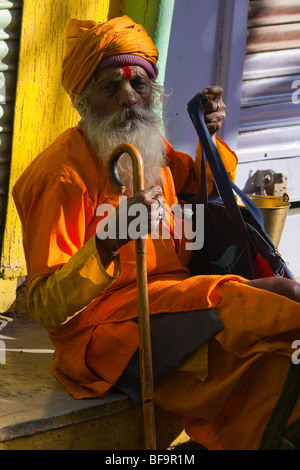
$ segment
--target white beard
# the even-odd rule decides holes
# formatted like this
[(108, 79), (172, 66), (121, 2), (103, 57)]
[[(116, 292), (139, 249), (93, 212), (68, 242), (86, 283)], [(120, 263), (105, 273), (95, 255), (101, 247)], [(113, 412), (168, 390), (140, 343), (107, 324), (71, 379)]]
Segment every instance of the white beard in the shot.
[[(160, 120), (152, 110), (145, 110), (134, 105), (132, 108), (127, 108), (110, 116), (103, 117), (90, 106), (81, 121), (88, 138), (100, 159), (106, 168), (108, 158), (114, 148), (121, 143), (129, 143), (135, 146), (139, 151), (143, 159), (144, 165), (145, 188), (148, 188), (156, 184), (160, 184), (160, 169), (164, 165), (166, 158), (166, 151), (164, 141), (160, 128), (161, 125)], [(118, 172), (121, 180), (128, 190), (128, 194), (132, 194), (133, 190), (132, 179), (133, 181), (133, 175), (131, 159), (127, 153), (120, 157), (118, 164)]]

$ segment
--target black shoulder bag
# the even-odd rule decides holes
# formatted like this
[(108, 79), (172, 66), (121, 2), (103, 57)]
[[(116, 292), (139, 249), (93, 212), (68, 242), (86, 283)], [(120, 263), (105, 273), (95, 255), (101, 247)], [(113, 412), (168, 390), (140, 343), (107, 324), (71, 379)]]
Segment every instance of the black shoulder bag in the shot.
[[(271, 239), (264, 230), (262, 213), (256, 205), (229, 178), (220, 156), (205, 125), (202, 101), (207, 100), (206, 96), (199, 93), (188, 103), (188, 111), (203, 147), (200, 190), (194, 202), (204, 205), (204, 245), (202, 249), (194, 251), (190, 266), (192, 275), (205, 274), (235, 274), (250, 279), (272, 276), (280, 276), (294, 279), (285, 262), (277, 251)], [(206, 159), (209, 163), (214, 180), (214, 190), (211, 195), (207, 196)], [(240, 197), (245, 207), (241, 207), (237, 204), (234, 192)]]

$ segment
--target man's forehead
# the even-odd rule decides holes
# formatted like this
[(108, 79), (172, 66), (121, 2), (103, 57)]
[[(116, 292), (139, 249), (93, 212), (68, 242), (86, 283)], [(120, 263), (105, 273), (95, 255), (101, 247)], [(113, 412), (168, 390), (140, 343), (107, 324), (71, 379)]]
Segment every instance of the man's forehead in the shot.
[(129, 80), (138, 76), (145, 77), (149, 78), (147, 73), (144, 68), (137, 65), (129, 65), (121, 67), (109, 67), (101, 70), (95, 75), (95, 79), (97, 83), (99, 83), (105, 80), (115, 79), (116, 80), (126, 79)]

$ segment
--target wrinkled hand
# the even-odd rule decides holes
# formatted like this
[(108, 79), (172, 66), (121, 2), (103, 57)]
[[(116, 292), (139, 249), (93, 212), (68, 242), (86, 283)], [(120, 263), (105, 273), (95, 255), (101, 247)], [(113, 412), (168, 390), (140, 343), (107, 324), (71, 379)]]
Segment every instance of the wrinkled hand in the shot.
[(214, 141), (215, 141), (217, 131), (221, 129), (223, 122), (226, 117), (226, 106), (222, 99), (223, 90), (221, 86), (216, 85), (212, 86), (209, 86), (203, 89), (201, 93), (208, 95), (210, 101), (206, 102), (203, 106), (205, 115), (204, 116), (207, 127), (210, 134)]
[(300, 284), (296, 281), (284, 278), (274, 277), (265, 278), (257, 279), (245, 282), (244, 284), (261, 289), (262, 289), (284, 296), (296, 302), (300, 302)]
[[(127, 200), (128, 208), (127, 216), (128, 220), (128, 227), (129, 231), (127, 240), (130, 241), (139, 238), (139, 234), (135, 232), (135, 223), (131, 228), (131, 224), (141, 213), (141, 223), (138, 228), (141, 237), (146, 235), (155, 229), (159, 223), (159, 217), (164, 218), (164, 200), (162, 188), (158, 185), (152, 187), (138, 192), (132, 197)], [(141, 206), (142, 213), (139, 212), (139, 206)], [(146, 211), (142, 210), (146, 207)]]
[[(164, 217), (164, 201), (162, 188), (158, 185), (152, 187), (138, 192), (133, 197), (125, 198), (111, 215), (106, 224), (98, 234), (96, 238), (100, 238), (103, 246), (109, 251), (116, 251), (130, 241), (143, 237), (155, 229), (159, 223), (159, 217)], [(116, 233), (110, 230), (109, 223), (114, 219), (113, 227), (116, 227)], [(101, 232), (108, 235), (103, 238)]]

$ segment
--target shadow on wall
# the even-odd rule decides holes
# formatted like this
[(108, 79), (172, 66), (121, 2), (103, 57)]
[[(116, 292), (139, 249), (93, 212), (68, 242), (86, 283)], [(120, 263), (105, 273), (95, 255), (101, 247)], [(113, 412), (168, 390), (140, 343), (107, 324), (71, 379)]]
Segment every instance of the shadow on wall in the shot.
[(27, 297), (29, 288), (28, 284), (27, 279), (26, 277), (19, 277), (18, 280), (18, 286), (16, 290), (16, 297), (14, 301), (10, 306), (6, 313), (4, 314), (16, 313), (20, 315), (22, 315), (28, 318), (30, 318), (30, 317), (27, 306)]

